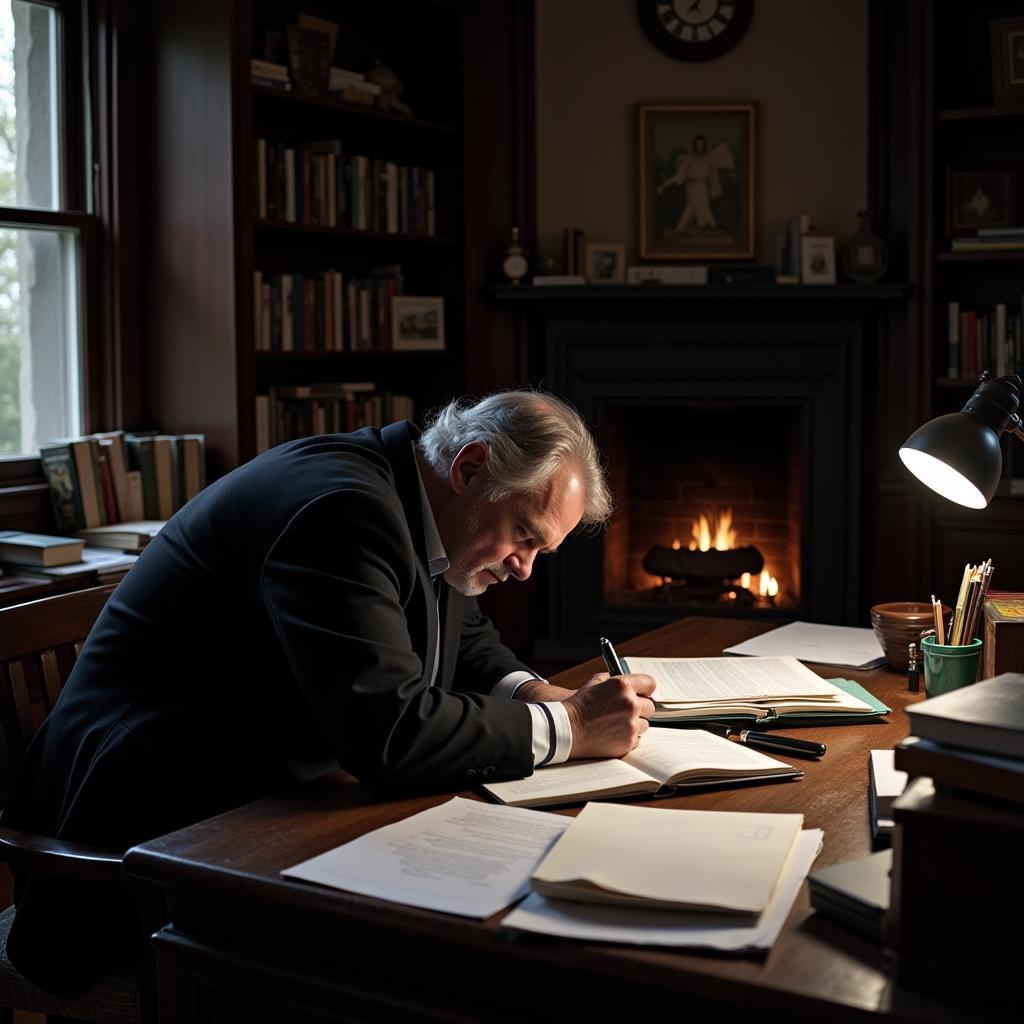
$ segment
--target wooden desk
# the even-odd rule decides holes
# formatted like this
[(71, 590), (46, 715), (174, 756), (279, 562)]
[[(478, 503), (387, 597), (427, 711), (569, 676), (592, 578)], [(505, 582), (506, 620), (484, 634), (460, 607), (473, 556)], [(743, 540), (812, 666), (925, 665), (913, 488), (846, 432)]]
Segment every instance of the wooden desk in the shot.
[[(898, 991), (887, 978), (878, 948), (812, 913), (804, 891), (772, 952), (763, 960), (570, 942), (504, 932), (493, 919), (482, 924), (279, 878), (280, 869), (450, 798), (451, 794), (378, 800), (362, 786), (338, 772), (140, 846), (127, 855), (130, 872), (165, 888), (169, 922), (155, 937), (163, 1022), (286, 1022), (433, 1020), (477, 1021), (622, 1020), (662, 1007), (691, 1021), (720, 1020), (722, 1011), (739, 1010), (756, 1022), (897, 1020), (934, 1021), (1001, 1020), (997, 1013)], [(804, 813), (807, 826), (826, 830), (819, 866), (870, 853), (867, 793), (869, 748), (890, 747), (907, 733), (905, 705), (918, 696), (906, 693), (906, 677), (881, 670), (841, 673), (862, 681), (895, 710), (884, 722), (806, 730), (829, 746), (822, 762), (806, 761), (803, 781), (689, 794), (668, 802), (679, 807)], [(621, 645), (624, 655), (708, 656), (771, 627), (767, 624), (692, 617)], [(602, 667), (597, 658), (556, 678), (559, 683), (576, 686)], [(840, 672), (822, 666), (821, 675), (836, 676)]]

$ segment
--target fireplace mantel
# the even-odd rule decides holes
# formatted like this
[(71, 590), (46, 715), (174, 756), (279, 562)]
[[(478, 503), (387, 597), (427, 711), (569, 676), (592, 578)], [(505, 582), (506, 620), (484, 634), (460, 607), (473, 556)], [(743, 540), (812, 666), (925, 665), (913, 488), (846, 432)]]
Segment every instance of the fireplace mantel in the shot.
[[(757, 411), (788, 410), (802, 423), (802, 490), (806, 520), (801, 532), (802, 604), (796, 614), (811, 621), (856, 625), (861, 619), (862, 452), (865, 342), (873, 330), (874, 314), (901, 301), (908, 289), (903, 284), (862, 286), (501, 286), (491, 289), (494, 300), (531, 314), (544, 349), (544, 386), (575, 404), (602, 442), (602, 423), (611, 407), (627, 405), (709, 408), (750, 419), (750, 430), (757, 431)], [(603, 556), (599, 538), (572, 537), (545, 569), (549, 605), (538, 649), (552, 658), (584, 655), (599, 634), (626, 637), (686, 612), (681, 607), (620, 607), (602, 602)]]

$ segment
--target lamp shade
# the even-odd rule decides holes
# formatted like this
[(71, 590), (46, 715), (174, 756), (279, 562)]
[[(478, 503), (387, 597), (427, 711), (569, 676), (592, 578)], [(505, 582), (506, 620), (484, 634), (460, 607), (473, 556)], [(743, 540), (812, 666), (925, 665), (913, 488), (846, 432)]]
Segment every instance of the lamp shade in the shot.
[(1002, 470), (1002, 456), (998, 432), (980, 418), (967, 412), (958, 412), (934, 418), (917, 429), (899, 449), (899, 455), (906, 466), (916, 477), (933, 490), (956, 503), (975, 509), (985, 508), (995, 494)]

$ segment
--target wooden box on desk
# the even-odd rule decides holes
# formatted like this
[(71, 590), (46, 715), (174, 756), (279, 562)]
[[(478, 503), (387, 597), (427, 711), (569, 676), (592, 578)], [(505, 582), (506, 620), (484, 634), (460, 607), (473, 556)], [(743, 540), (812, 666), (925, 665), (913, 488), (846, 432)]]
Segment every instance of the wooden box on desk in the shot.
[(992, 594), (984, 601), (984, 616), (981, 678), (987, 679), (1005, 672), (1024, 672), (1024, 593), (1008, 593)]
[(1024, 887), (1019, 884), (1020, 865), (1024, 862), (1024, 807), (944, 789), (937, 789), (929, 777), (914, 778), (893, 807), (895, 822), (889, 936), (895, 955), (897, 984), (907, 988), (932, 992), (971, 993), (971, 999), (1006, 1004), (1020, 1002), (1020, 922), (1024, 913)]

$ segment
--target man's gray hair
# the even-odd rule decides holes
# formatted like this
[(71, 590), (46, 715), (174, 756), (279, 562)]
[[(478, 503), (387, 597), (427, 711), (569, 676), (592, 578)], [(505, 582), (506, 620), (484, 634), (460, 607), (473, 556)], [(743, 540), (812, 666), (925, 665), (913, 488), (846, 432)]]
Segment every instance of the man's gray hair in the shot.
[(566, 461), (576, 460), (582, 469), (586, 490), (586, 502), (582, 522), (589, 525), (601, 524), (611, 515), (613, 505), (596, 445), (585, 423), (571, 404), (550, 394), (526, 390), (495, 392), (475, 402), (460, 398), (432, 414), (418, 442), (421, 453), (438, 475), (447, 476), (453, 459), (466, 444), (479, 441), (487, 445), (489, 478), (487, 495), (494, 502), (516, 494), (537, 492)]

